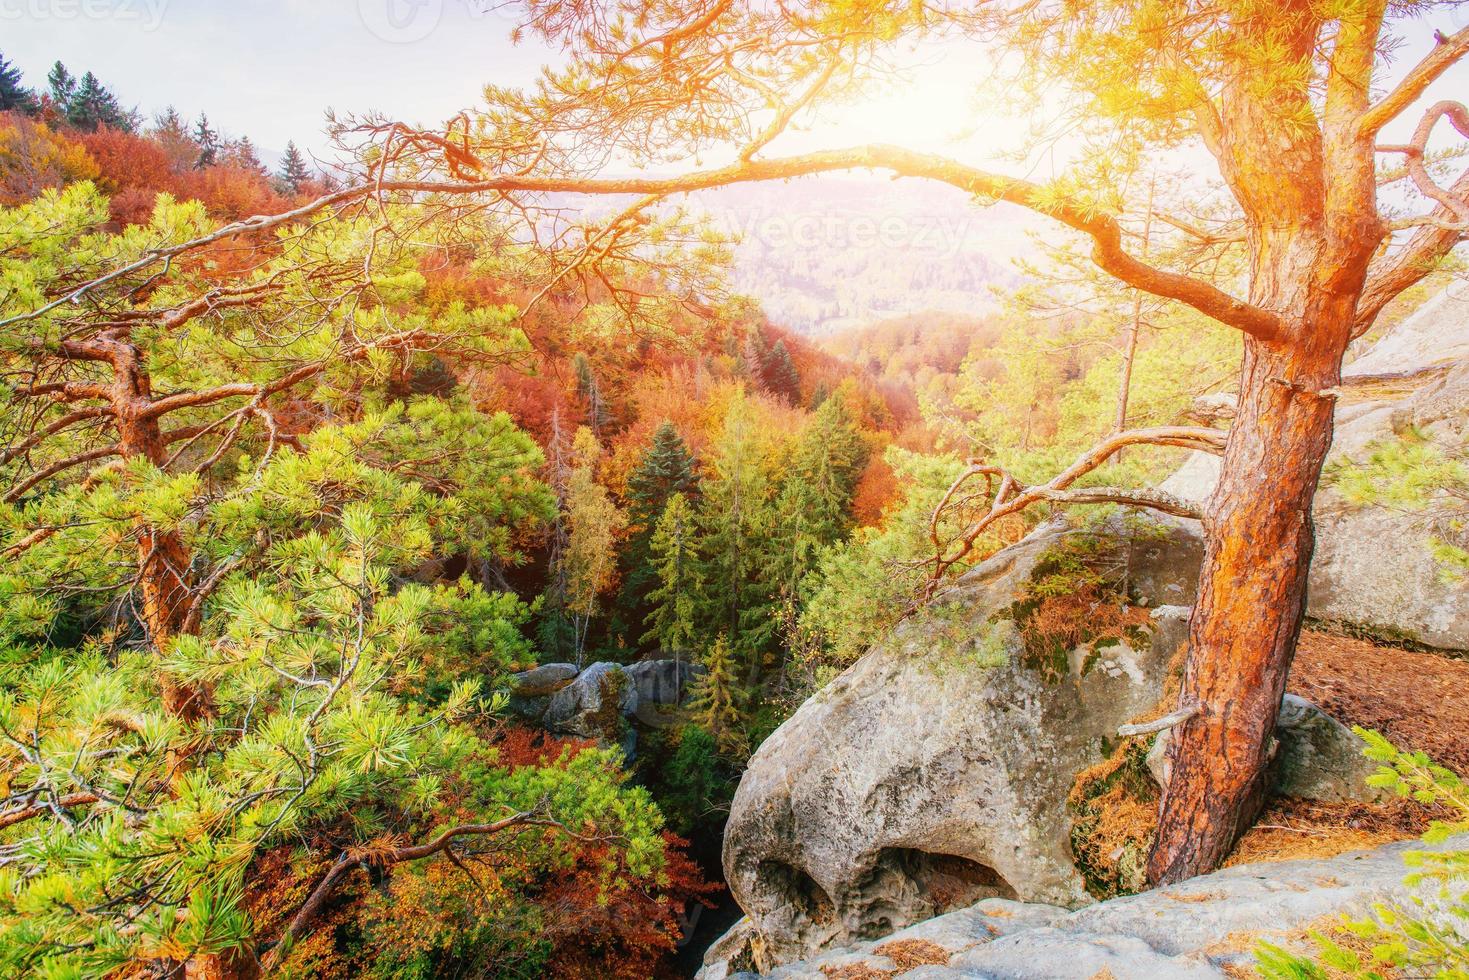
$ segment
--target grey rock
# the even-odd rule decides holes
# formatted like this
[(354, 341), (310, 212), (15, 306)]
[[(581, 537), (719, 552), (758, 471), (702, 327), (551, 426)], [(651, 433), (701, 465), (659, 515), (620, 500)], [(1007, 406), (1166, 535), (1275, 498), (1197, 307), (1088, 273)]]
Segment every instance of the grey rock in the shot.
[(514, 697), (531, 698), (552, 695), (578, 675), (578, 667), (569, 663), (552, 663), (538, 666), (529, 670), (513, 674), (509, 679), (510, 692)]
[[(556, 685), (542, 708), (533, 697), (520, 697), (521, 715), (538, 717), (544, 726), (554, 732), (622, 744), (630, 756), (634, 744), (621, 729), (617, 716), (633, 717), (648, 727), (660, 727), (677, 719), (676, 707), (686, 695), (689, 684), (703, 672), (703, 666), (666, 659), (622, 665), (597, 661), (578, 674), (572, 665), (548, 665), (526, 673), (544, 672), (535, 682), (541, 690), (548, 685)], [(617, 704), (612, 711), (605, 706), (605, 699), (612, 691), (617, 691)], [(566, 679), (566, 668), (570, 668), (572, 680)], [(520, 689), (512, 688), (515, 694), (521, 695)]]
[[(621, 665), (607, 662), (596, 662), (585, 669), (571, 682), (553, 694), (543, 717), (543, 725), (553, 732), (620, 743), (623, 735), (619, 730), (620, 715), (633, 713), (638, 705), (636, 687), (630, 683)], [(618, 698), (616, 705), (607, 705), (606, 700), (612, 697)]]
[[(902, 975), (907, 980), (979, 980), (1089, 980), (1105, 969), (1119, 980), (1220, 978), (1247, 973), (1256, 941), (1290, 942), (1294, 934), (1324, 918), (1366, 913), (1376, 903), (1405, 904), (1414, 896), (1403, 882), (1405, 850), (1469, 848), (1469, 834), (1435, 845), (1407, 842), (1325, 859), (1243, 865), (1142, 894), (1098, 903), (1076, 911), (989, 900), (894, 934), (882, 942), (913, 938), (928, 939), (952, 953), (947, 964), (926, 966)], [(750, 928), (713, 946), (699, 980), (762, 976), (779, 980), (828, 980), (822, 967), (863, 964), (878, 969), (891, 969), (892, 961), (874, 952), (882, 943), (866, 942), (830, 951), (759, 974), (730, 974), (719, 957), (737, 947), (749, 959)]]
[(677, 721), (681, 717), (676, 709), (686, 698), (690, 684), (704, 673), (704, 666), (683, 660), (659, 659), (625, 665), (623, 669), (636, 694), (634, 714), (640, 723), (649, 727), (664, 727)]
[(732, 804), (725, 837), (724, 866), (733, 895), (749, 916), (749, 927), (768, 964), (796, 959), (829, 945), (873, 938), (983, 897), (1005, 897), (1072, 907), (1090, 901), (1070, 859), (1067, 797), (1078, 772), (1103, 758), (1103, 740), (1159, 699), (1170, 660), (1183, 638), (1200, 554), (1196, 533), (1174, 525), (1152, 525), (1145, 521), (1116, 522), (1101, 538), (1119, 582), (1140, 598), (1174, 604), (1158, 611), (1142, 639), (1074, 651), (1058, 673), (1029, 661), (1010, 613), (1043, 557), (1075, 532), (1052, 524), (983, 563), (803, 705), (753, 756)]
[(1279, 748), (1272, 774), (1276, 792), (1282, 795), (1320, 801), (1364, 801), (1380, 798), (1382, 791), (1365, 783), (1378, 767), (1364, 756), (1365, 743), (1345, 726), (1305, 699), (1288, 693), (1283, 700), (1276, 731)]
[[(1364, 744), (1353, 732), (1306, 699), (1288, 693), (1283, 699), (1275, 733), (1278, 746), (1271, 773), (1273, 791), (1280, 795), (1319, 801), (1369, 801), (1381, 797), (1381, 790), (1366, 785), (1366, 778), (1376, 772), (1377, 766), (1363, 756)], [(1158, 733), (1147, 757), (1149, 770), (1161, 787), (1166, 785), (1169, 776), (1167, 754), (1171, 739), (1171, 730)]]

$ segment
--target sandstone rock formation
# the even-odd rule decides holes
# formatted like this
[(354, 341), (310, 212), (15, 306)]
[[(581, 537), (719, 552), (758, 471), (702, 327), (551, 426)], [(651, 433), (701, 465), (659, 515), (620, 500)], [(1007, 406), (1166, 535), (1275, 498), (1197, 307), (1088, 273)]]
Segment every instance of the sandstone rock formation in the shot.
[(621, 718), (633, 718), (646, 727), (658, 727), (677, 717), (676, 707), (685, 699), (690, 682), (703, 670), (702, 666), (674, 660), (647, 660), (625, 665), (597, 661), (580, 672), (572, 664), (547, 664), (510, 677), (511, 710), (555, 733), (614, 742), (624, 741)]
[[(1299, 944), (1301, 931), (1327, 917), (1364, 914), (1377, 902), (1404, 904), (1409, 900), (1402, 855), (1405, 850), (1436, 848), (1411, 842), (1325, 859), (1242, 865), (1132, 897), (1113, 899), (1073, 912), (1052, 906), (988, 899), (877, 940), (858, 943), (760, 974), (748, 971), (756, 951), (749, 943), (759, 938), (746, 919), (708, 953), (698, 980), (828, 980), (835, 975), (876, 977), (898, 975), (907, 980), (1084, 980), (1107, 975), (1119, 980), (1215, 980), (1248, 974), (1256, 940)], [(1469, 847), (1469, 836), (1461, 836), (1437, 846), (1454, 850)], [(899, 969), (917, 957), (930, 965)]]
[[(826, 945), (873, 937), (989, 895), (1072, 906), (1089, 900), (1070, 856), (1067, 799), (1078, 771), (1099, 761), (1118, 726), (1152, 707), (1160, 698), (1170, 661), (1183, 642), (1201, 554), (1198, 536), (1187, 528), (1120, 519), (1100, 536), (1051, 525), (982, 564), (807, 702), (756, 751), (735, 797), (726, 831), (724, 866), (733, 893), (773, 962), (794, 960)], [(1126, 635), (1094, 636), (1056, 656), (1037, 656), (1022, 634), (1028, 584), (1078, 538), (1086, 540), (1092, 562), (1138, 605), (1163, 606)]]

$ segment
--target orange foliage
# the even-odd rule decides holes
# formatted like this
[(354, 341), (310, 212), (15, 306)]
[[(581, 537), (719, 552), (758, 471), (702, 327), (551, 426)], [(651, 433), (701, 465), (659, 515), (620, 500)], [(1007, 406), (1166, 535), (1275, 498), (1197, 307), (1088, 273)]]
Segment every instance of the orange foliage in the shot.
[(97, 178), (98, 166), (83, 146), (41, 122), (34, 121), (18, 113), (0, 113), (0, 205), (11, 206), (21, 204), (35, 197), (48, 188), (58, 187), (71, 182)]

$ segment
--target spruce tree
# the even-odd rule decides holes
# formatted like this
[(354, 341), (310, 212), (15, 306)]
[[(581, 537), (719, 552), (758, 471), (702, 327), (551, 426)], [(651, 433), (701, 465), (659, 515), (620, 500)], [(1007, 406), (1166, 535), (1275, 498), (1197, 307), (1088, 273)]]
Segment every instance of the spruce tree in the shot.
[(38, 105), (35, 93), (24, 86), (22, 71), (0, 53), (0, 111), (17, 111), (31, 116), (37, 111)]
[(766, 389), (785, 400), (788, 404), (795, 405), (800, 404), (800, 377), (783, 339), (777, 341), (765, 357), (761, 370)]
[(868, 451), (841, 397), (830, 397), (821, 404), (800, 436), (775, 504), (776, 515), (767, 560), (782, 596), (793, 601), (804, 577), (815, 565), (821, 549), (840, 541), (851, 528), (851, 503), (859, 476), (867, 461)]
[(669, 500), (652, 536), (648, 566), (659, 584), (648, 596), (653, 608), (644, 621), (649, 628), (642, 640), (656, 644), (660, 651), (672, 654), (677, 662), (694, 641), (696, 612), (702, 597), (703, 585), (695, 549), (697, 530), (692, 509), (682, 493), (675, 493)]
[(64, 116), (68, 114), (69, 108), (76, 93), (77, 83), (75, 78), (61, 61), (56, 61), (47, 76), (49, 92), (49, 97), (59, 113)]
[(768, 577), (775, 570), (764, 561), (775, 517), (771, 504), (771, 488), (763, 454), (763, 447), (747, 400), (736, 398), (729, 407), (721, 434), (714, 445), (707, 476), (701, 486), (703, 496), (699, 512), (701, 554), (709, 587), (708, 618), (727, 633), (733, 655), (744, 661), (748, 682), (755, 685), (778, 636), (774, 602), (779, 586)]
[(103, 127), (129, 132), (136, 128), (134, 114), (123, 109), (114, 93), (104, 86), (93, 72), (87, 71), (76, 86), (65, 108), (66, 119), (72, 126), (85, 131), (93, 131)]
[(278, 176), (282, 184), (293, 194), (301, 193), (303, 186), (311, 179), (311, 172), (304, 156), (294, 142), (289, 141), (283, 157), (281, 170)]
[(623, 556), (623, 585), (617, 602), (618, 618), (613, 624), (614, 632), (638, 634), (627, 627), (636, 627), (645, 622), (649, 611), (649, 593), (657, 584), (658, 574), (650, 563), (650, 546), (657, 526), (666, 506), (676, 493), (691, 498), (697, 495), (698, 484), (694, 469), (694, 457), (672, 423), (665, 420), (655, 432), (652, 443), (628, 478), (625, 497), (630, 533)]
[(211, 127), (206, 114), (201, 113), (193, 131), (193, 140), (199, 149), (197, 159), (195, 163), (196, 168), (203, 169), (214, 165), (218, 162), (219, 152), (219, 132)]

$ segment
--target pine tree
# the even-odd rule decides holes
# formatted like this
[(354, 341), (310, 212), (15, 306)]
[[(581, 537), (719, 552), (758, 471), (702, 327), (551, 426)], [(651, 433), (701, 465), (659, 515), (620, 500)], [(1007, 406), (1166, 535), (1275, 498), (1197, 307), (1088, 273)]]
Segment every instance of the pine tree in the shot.
[(650, 563), (650, 546), (658, 522), (671, 498), (678, 493), (690, 498), (697, 495), (698, 484), (694, 469), (694, 457), (672, 423), (665, 420), (656, 431), (651, 444), (628, 478), (626, 495), (629, 533), (623, 557), (623, 583), (617, 606), (621, 626), (637, 626), (645, 621), (649, 610), (649, 593), (657, 581), (657, 573)]
[(196, 168), (203, 169), (215, 165), (218, 161), (220, 145), (218, 131), (211, 127), (206, 114), (201, 113), (193, 131), (193, 141), (199, 147), (198, 157), (195, 163)]
[(770, 536), (773, 519), (769, 483), (758, 432), (751, 416), (750, 403), (738, 397), (729, 406), (722, 431), (715, 444), (699, 510), (700, 542), (709, 597), (707, 617), (726, 633), (734, 655), (745, 661), (747, 677), (752, 685), (758, 680), (767, 654), (776, 638), (775, 587), (765, 576), (770, 570), (761, 557)]
[(764, 377), (766, 361), (768, 357), (768, 349), (761, 330), (757, 327), (752, 329), (746, 339), (741, 358), (743, 372), (757, 389), (763, 390), (765, 383)]
[(725, 634), (721, 633), (704, 658), (705, 673), (695, 684), (690, 706), (696, 723), (713, 735), (721, 751), (729, 756), (739, 755), (743, 747), (743, 735), (739, 728), (740, 719), (738, 689), (735, 673), (735, 659)]
[(103, 127), (130, 132), (136, 128), (135, 115), (122, 108), (117, 98), (97, 77), (93, 72), (87, 71), (74, 89), (66, 105), (65, 114), (67, 121), (78, 129), (91, 132)]
[(851, 527), (850, 509), (857, 481), (867, 459), (867, 449), (852, 420), (842, 397), (830, 397), (821, 404), (799, 438), (775, 504), (776, 516), (767, 560), (783, 597), (794, 602), (802, 579), (814, 568), (821, 549), (842, 539)]
[(303, 187), (311, 177), (310, 169), (303, 155), (293, 140), (287, 144), (284, 154), (279, 179), (291, 194), (300, 194)]
[(0, 111), (16, 111), (29, 115), (34, 115), (39, 107), (35, 93), (24, 86), (22, 71), (0, 53)]
[(797, 406), (800, 402), (800, 377), (783, 339), (777, 341), (765, 357), (761, 367), (761, 373), (766, 389), (784, 399), (789, 404)]
[(656, 643), (660, 651), (673, 654), (675, 661), (680, 660), (684, 651), (692, 645), (695, 635), (695, 620), (698, 606), (702, 598), (703, 586), (695, 547), (697, 530), (692, 509), (682, 493), (675, 493), (669, 500), (652, 536), (648, 565), (660, 584), (647, 596), (654, 607), (644, 621), (649, 628), (642, 641)]

